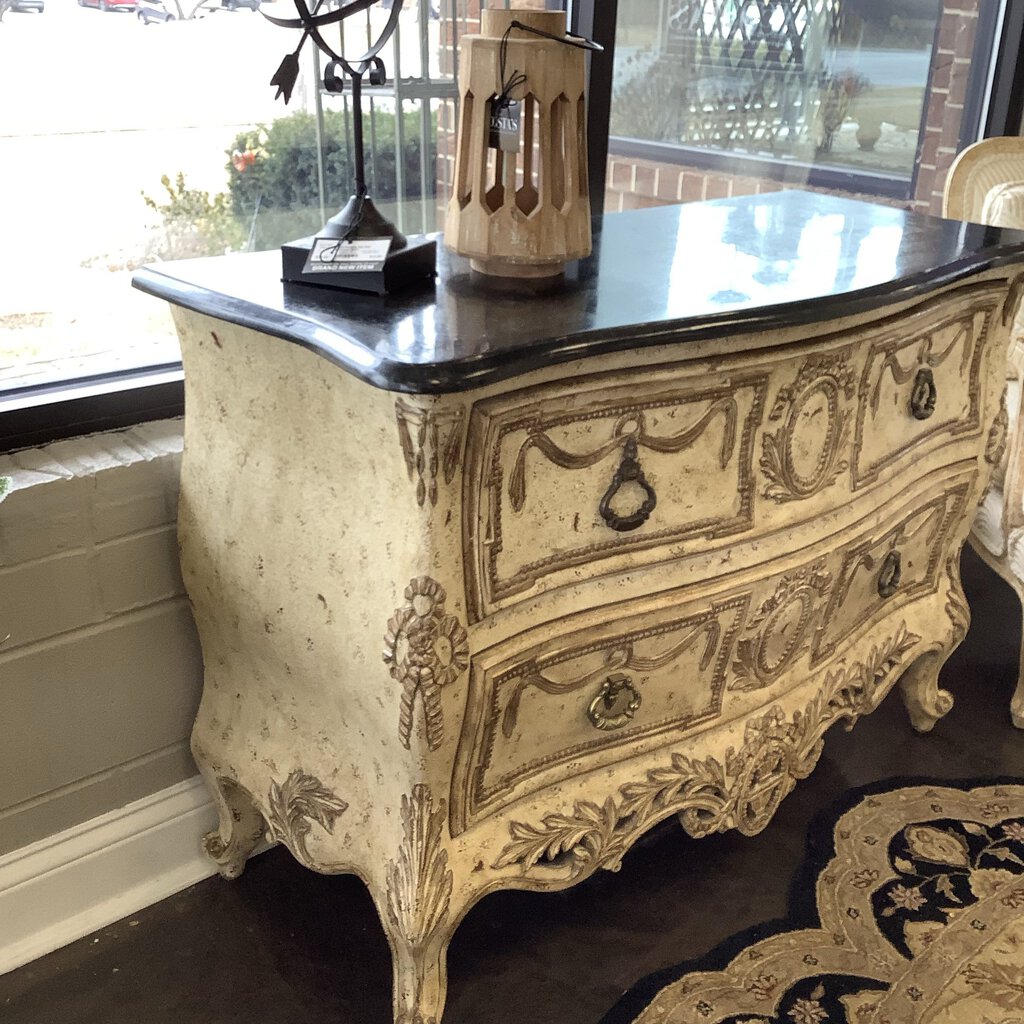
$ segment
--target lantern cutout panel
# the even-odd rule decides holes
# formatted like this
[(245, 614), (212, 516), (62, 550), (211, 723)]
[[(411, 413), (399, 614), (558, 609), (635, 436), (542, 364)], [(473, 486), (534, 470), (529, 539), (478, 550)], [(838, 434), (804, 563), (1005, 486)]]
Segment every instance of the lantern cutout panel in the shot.
[[(446, 218), (445, 237), (448, 247), (470, 259), (473, 269), (486, 274), (510, 277), (545, 277), (560, 274), (567, 262), (591, 254), (590, 207), (587, 170), (584, 50), (510, 26), (513, 20), (560, 38), (566, 34), (565, 13), (513, 10), (483, 11), (481, 35), (462, 38), (459, 80), (460, 110), (454, 190)], [(519, 105), (518, 146), (512, 151), (492, 146), (491, 117), (505, 84), (501, 79), (501, 51), (504, 44), (506, 78), (518, 73), (522, 84), (510, 92)]]

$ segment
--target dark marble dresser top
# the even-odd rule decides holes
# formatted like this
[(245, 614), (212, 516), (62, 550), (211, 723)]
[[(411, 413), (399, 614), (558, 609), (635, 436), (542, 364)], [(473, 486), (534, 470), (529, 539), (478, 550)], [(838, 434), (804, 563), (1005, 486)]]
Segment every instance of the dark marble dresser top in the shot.
[(460, 391), (508, 378), (544, 365), (626, 348), (836, 319), (919, 294), (982, 269), (1024, 261), (1024, 232), (968, 225), (833, 196), (791, 191), (595, 217), (594, 255), (569, 267), (564, 278), (540, 288), (491, 280), (471, 272), (467, 261), (448, 253), (438, 239), (438, 279), (385, 297), (281, 284), (279, 251), (164, 263), (143, 268), (134, 275), (133, 285), (167, 301), (307, 347), (377, 387), (414, 394)]

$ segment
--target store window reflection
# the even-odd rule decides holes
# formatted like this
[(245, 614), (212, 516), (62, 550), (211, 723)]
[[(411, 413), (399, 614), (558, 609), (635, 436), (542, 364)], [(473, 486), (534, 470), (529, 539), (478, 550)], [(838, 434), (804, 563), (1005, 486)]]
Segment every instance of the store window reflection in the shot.
[(620, 0), (611, 119), (611, 136), (692, 150), (751, 156), (782, 163), (818, 165), (910, 179), (913, 168), (940, 5), (937, 0)]

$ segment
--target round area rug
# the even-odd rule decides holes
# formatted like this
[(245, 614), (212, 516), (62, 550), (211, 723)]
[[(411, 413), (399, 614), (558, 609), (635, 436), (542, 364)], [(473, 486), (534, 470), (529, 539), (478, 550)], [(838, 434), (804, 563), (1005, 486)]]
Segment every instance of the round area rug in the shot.
[(1024, 784), (1005, 783), (981, 786), (918, 785), (865, 795), (836, 822), (833, 814), (824, 834), (816, 827), (821, 854), (810, 853), (809, 870), (794, 886), (791, 921), (756, 929), (728, 942), (698, 963), (660, 972), (629, 992), (601, 1024), (925, 1024), (1024, 1024)]

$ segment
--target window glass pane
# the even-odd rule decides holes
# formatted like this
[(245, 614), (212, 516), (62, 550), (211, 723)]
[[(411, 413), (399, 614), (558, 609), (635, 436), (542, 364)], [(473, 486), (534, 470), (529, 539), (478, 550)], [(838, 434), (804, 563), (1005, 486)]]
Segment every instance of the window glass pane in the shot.
[[(307, 42), (301, 53), (300, 72), (287, 107), (268, 83), (285, 55), (298, 45), (299, 32), (275, 27), (254, 11), (260, 0), (128, 0), (102, 10), (103, 0), (44, 0), (44, 13), (8, 11), (0, 29), (0, 165), (14, 169), (14, 184), (1, 191), (0, 390), (178, 361), (178, 347), (165, 305), (130, 288), (131, 271), (146, 262), (269, 248), (313, 232), (346, 201), (353, 189), (350, 96), (322, 95), (312, 45)], [(364, 92), (368, 184), (383, 208), (406, 231), (437, 230), (446, 198), (447, 126), (454, 123), (456, 47), (461, 33), (478, 29), (470, 0), (406, 0), (395, 39), (383, 52), (388, 84)], [(375, 39), (391, 13), (385, 1), (324, 33), (331, 45), (356, 58)], [(285, 19), (295, 14), (288, 0), (263, 0), (266, 12)]]
[(791, 185), (818, 168), (910, 182), (918, 147), (926, 90), (941, 5), (940, 0), (620, 0), (611, 114), (611, 135), (620, 139), (658, 145), (664, 152), (678, 148), (681, 162), (688, 150), (706, 163), (709, 156), (732, 158), (759, 176), (785, 178)]

